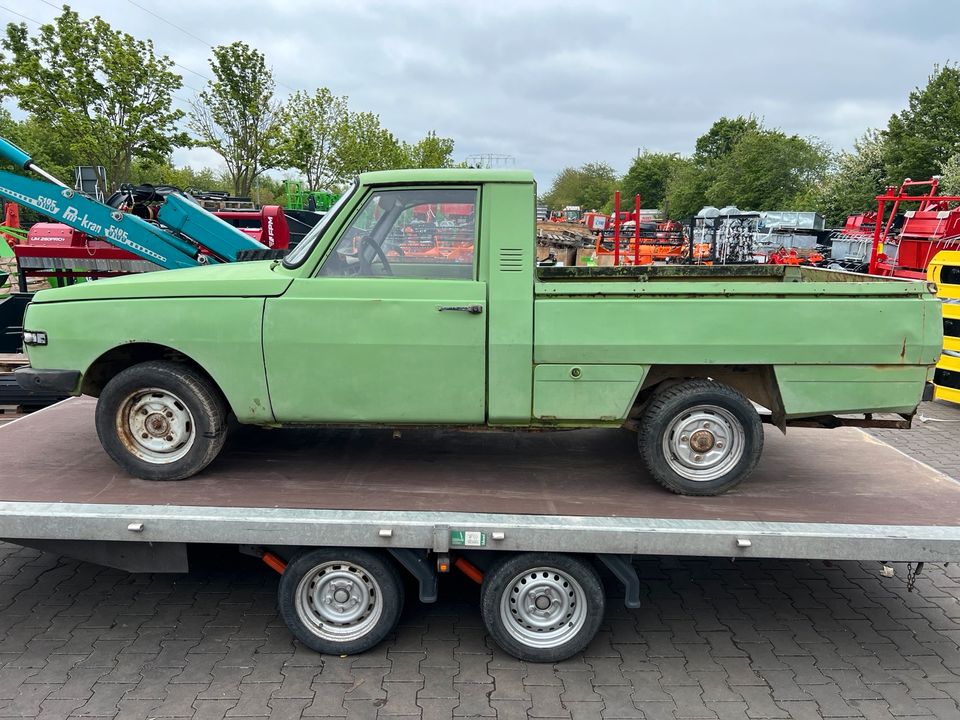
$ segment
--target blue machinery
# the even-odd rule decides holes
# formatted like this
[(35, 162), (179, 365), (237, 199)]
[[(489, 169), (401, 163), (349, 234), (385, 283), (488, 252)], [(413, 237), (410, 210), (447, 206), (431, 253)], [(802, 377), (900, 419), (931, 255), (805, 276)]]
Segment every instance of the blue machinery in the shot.
[(244, 233), (206, 211), (184, 196), (173, 194), (168, 195), (158, 214), (159, 224), (153, 224), (131, 214), (127, 214), (78, 193), (38, 167), (27, 153), (9, 141), (0, 137), (0, 157), (25, 170), (31, 170), (47, 180), (43, 181), (0, 170), (0, 196), (32, 209), (45, 216), (93, 237), (99, 238), (163, 268), (170, 269), (236, 261), (238, 252), (245, 250), (261, 250), (266, 248)]

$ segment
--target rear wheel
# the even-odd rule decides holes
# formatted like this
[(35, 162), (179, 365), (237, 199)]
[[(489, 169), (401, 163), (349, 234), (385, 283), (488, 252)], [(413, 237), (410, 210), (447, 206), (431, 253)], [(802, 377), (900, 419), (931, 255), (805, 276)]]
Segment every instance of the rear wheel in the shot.
[(356, 654), (373, 648), (395, 627), (403, 607), (403, 587), (401, 579), (393, 563), (378, 554), (358, 549), (323, 548), (303, 552), (289, 563), (281, 576), (278, 592), (278, 601), (281, 615), (293, 634), (309, 648), (324, 654)]
[(643, 414), (638, 435), (638, 446), (643, 462), (658, 483), (677, 494), (707, 496), (721, 494), (742, 482), (755, 468), (763, 448), (763, 431), (759, 415), (746, 397), (731, 387), (708, 380), (692, 380), (668, 388), (655, 395)]
[(111, 379), (100, 394), (96, 411), (96, 428), (103, 448), (113, 460), (133, 476), (148, 480), (181, 480), (200, 472), (216, 457), (225, 442), (227, 431), (225, 402), (217, 388), (203, 375), (189, 366), (172, 362), (150, 361), (127, 368)]
[(517, 658), (537, 662), (555, 662), (568, 658), (584, 649), (594, 637), (605, 613), (605, 597), (602, 583), (593, 567), (579, 558), (554, 553), (525, 553), (502, 560), (486, 574), (481, 591), (481, 609), (484, 622), (491, 635), (504, 650)]

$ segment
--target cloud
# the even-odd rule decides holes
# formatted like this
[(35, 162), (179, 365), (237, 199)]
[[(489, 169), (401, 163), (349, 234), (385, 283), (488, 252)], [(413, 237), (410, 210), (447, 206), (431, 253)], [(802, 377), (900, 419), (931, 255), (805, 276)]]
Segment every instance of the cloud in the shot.
[[(172, 0), (144, 6), (212, 45), (243, 40), (261, 49), (274, 69), (279, 94), (322, 86), (349, 97), (352, 109), (378, 112), (384, 125), (404, 140), (414, 141), (431, 129), (455, 139), (458, 158), (475, 153), (515, 154), (518, 167), (531, 167), (544, 186), (565, 166), (601, 160), (624, 172), (638, 149), (687, 153), (718, 116), (753, 113), (786, 132), (819, 137), (840, 150), (905, 106), (910, 89), (923, 84), (935, 64), (947, 61), (954, 50), (960, 5), (931, 1), (878, 5), (868, 0), (763, 2), (759, 0), (640, 2), (461, 1), (455, 2), (340, 0), (318, 3), (301, 0), (235, 0), (227, 5)], [(137, 37), (148, 38), (182, 65), (207, 76), (210, 48), (129, 2), (109, 3), (77, 0), (71, 4), (83, 15), (97, 14)], [(177, 155), (181, 162), (207, 162), (210, 156), (187, 150)], [(33, 5), (30, 12), (41, 21), (57, 12), (47, 5)], [(186, 83), (199, 88), (203, 79), (181, 69)], [(185, 88), (177, 94), (189, 99), (193, 92)]]

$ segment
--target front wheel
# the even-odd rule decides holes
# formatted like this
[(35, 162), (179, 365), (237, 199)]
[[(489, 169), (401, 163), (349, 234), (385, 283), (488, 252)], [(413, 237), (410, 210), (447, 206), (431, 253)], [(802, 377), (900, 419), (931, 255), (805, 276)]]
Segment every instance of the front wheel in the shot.
[(292, 633), (308, 647), (320, 653), (339, 655), (360, 653), (375, 647), (395, 626), (402, 612), (404, 594), (402, 581), (393, 563), (381, 555), (358, 549), (323, 548), (302, 552), (288, 564), (281, 577), (278, 590), (278, 602), (281, 615)]
[(703, 496), (719, 495), (739, 484), (755, 469), (763, 448), (763, 430), (758, 413), (747, 398), (731, 387), (709, 380), (692, 380), (669, 387), (655, 395), (643, 414), (638, 435), (638, 445), (642, 460), (653, 477), (659, 484), (677, 494)]
[(505, 558), (486, 574), (481, 591), (481, 609), (484, 622), (490, 634), (502, 649), (519, 659), (537, 662), (557, 662), (568, 658), (584, 649), (595, 636), (605, 612), (605, 597), (602, 583), (592, 566), (577, 557), (551, 553), (526, 553)]
[(96, 410), (96, 427), (101, 444), (109, 456), (131, 475), (148, 480), (169, 481), (185, 479), (201, 471), (216, 457), (225, 442), (227, 431), (225, 402), (217, 388), (203, 375), (189, 366), (171, 362), (151, 361), (135, 365), (120, 372), (107, 383), (100, 395)]

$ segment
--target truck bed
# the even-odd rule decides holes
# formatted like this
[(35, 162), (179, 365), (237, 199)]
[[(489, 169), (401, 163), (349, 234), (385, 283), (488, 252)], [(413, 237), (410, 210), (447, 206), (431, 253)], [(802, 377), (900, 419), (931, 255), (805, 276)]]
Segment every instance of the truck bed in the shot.
[(710, 283), (748, 282), (753, 283), (834, 283), (854, 284), (869, 287), (871, 293), (903, 294), (916, 291), (907, 289), (911, 285), (905, 281), (890, 284), (890, 278), (815, 267), (767, 264), (695, 265), (668, 264), (664, 265), (578, 266), (537, 266), (537, 280), (549, 282), (606, 281), (615, 280), (648, 282), (695, 281)]
[(387, 430), (325, 429), (276, 431), (242, 427), (233, 435), (224, 453), (200, 476), (183, 482), (159, 483), (132, 479), (122, 474), (100, 449), (93, 423), (94, 400), (76, 397), (0, 428), (0, 536), (15, 541), (111, 540), (163, 543), (229, 543), (269, 545), (347, 545), (424, 548), (445, 551), (472, 530), (478, 548), (512, 550), (555, 550), (614, 553), (893, 560), (960, 560), (960, 484), (858, 430), (790, 430), (790, 439), (767, 429), (767, 451), (756, 473), (735, 492), (712, 498), (679, 497), (658, 487), (640, 471), (633, 435), (619, 429), (543, 433), (406, 431), (397, 439)]

